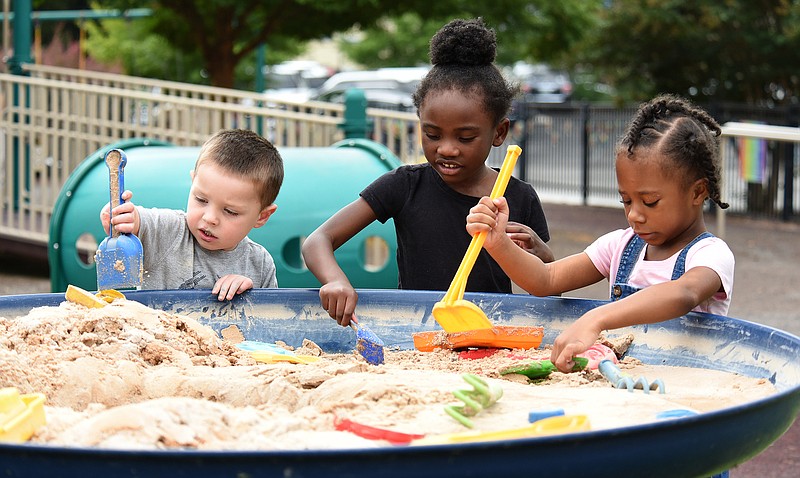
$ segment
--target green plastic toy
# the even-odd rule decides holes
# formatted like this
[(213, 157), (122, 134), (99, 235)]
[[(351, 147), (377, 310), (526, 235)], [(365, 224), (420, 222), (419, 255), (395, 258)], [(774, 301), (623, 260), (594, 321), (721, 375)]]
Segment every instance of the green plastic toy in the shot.
[(474, 389), (470, 390), (457, 390), (453, 392), (454, 396), (463, 402), (463, 404), (451, 404), (444, 407), (446, 413), (468, 428), (473, 428), (474, 424), (468, 417), (474, 416), (484, 409), (490, 407), (502, 397), (503, 393), (502, 388), (495, 384), (489, 384), (484, 380), (473, 374), (468, 373), (461, 376)]
[[(525, 375), (531, 380), (547, 378), (552, 372), (557, 370), (550, 360), (536, 360), (525, 364), (508, 367), (500, 371), (501, 375), (512, 374), (512, 373)], [(588, 359), (583, 357), (573, 357), (575, 363), (572, 369), (573, 372), (585, 369), (588, 365)]]

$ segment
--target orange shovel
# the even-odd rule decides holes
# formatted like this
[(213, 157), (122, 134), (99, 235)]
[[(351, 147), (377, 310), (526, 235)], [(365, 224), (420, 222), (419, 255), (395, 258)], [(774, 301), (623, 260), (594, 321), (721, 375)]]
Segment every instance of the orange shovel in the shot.
[(422, 352), (430, 352), (436, 349), (457, 349), (473, 347), (505, 348), (516, 349), (527, 349), (536, 348), (541, 344), (543, 337), (543, 326), (495, 326), (489, 329), (483, 329), (452, 333), (448, 333), (440, 331), (429, 331), (413, 333), (412, 338), (416, 349)]
[[(486, 232), (481, 232), (473, 237), (453, 280), (443, 299), (435, 304), (432, 311), (435, 319), (447, 333), (452, 333), (480, 329), (488, 329), (493, 326), (485, 314), (477, 305), (463, 299), (468, 277), (486, 238)], [(509, 145), (502, 165), (490, 196), (493, 200), (503, 196), (517, 160), (522, 150), (518, 145)]]

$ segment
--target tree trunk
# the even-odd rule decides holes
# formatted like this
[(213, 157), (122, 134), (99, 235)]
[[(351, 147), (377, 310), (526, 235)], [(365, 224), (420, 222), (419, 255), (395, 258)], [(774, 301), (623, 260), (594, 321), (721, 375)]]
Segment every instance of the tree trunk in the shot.
[(231, 52), (217, 51), (213, 58), (206, 58), (205, 62), (209, 76), (210, 84), (213, 86), (227, 88), (233, 88), (235, 81), (235, 73), (236, 63)]
[(233, 88), (235, 83), (235, 71), (239, 58), (234, 51), (234, 41), (236, 34), (232, 27), (233, 21), (230, 15), (219, 15), (216, 20), (215, 34), (204, 51), (204, 61), (209, 77), (212, 86), (227, 88)]

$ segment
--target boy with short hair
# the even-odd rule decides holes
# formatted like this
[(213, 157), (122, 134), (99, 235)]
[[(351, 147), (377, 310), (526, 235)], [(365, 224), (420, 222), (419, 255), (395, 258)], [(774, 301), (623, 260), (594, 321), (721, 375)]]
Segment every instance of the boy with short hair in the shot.
[(191, 175), (192, 179), (186, 211), (135, 206), (131, 201), (132, 191), (122, 193), (123, 203), (116, 207), (109, 222), (109, 204), (101, 210), (101, 220), (107, 233), (110, 221), (119, 232), (136, 234), (142, 242), (144, 253), (144, 269), (142, 289), (195, 289), (210, 288), (219, 300), (231, 299), (237, 294), (255, 287), (278, 287), (274, 261), (266, 248), (246, 237), (251, 230), (264, 225), (277, 208), (275, 201), (283, 180), (283, 161), (277, 149), (267, 140), (252, 131), (234, 129), (219, 131), (204, 143)]

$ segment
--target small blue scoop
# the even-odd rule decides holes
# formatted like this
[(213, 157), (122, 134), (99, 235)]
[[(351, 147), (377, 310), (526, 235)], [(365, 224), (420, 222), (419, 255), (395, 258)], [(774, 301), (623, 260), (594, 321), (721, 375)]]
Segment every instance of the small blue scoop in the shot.
[(361, 356), (370, 364), (375, 365), (379, 365), (384, 363), (384, 342), (367, 327), (356, 322), (355, 315), (349, 326), (356, 331), (356, 336), (357, 340), (356, 349)]
[[(114, 226), (109, 225), (109, 234), (100, 244), (95, 254), (98, 290), (135, 288), (141, 285), (143, 270), (143, 250), (141, 242), (135, 235), (118, 233)], [(119, 149), (112, 149), (105, 154), (105, 161), (109, 169), (110, 201), (111, 210), (122, 203), (121, 195), (124, 190), (124, 178), (123, 171), (127, 161), (125, 153)]]

